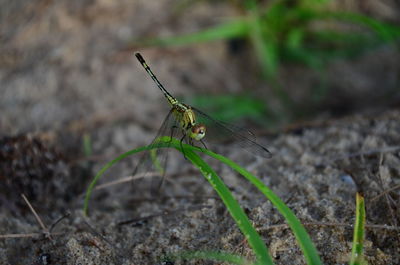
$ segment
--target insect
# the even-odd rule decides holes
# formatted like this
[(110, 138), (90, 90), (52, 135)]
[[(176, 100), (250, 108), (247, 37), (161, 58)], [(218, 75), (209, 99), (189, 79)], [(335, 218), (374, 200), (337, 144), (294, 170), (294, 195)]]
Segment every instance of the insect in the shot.
[[(182, 144), (185, 141), (193, 146), (196, 142), (200, 142), (206, 149), (207, 147), (203, 140), (208, 139), (208, 135), (220, 139), (227, 139), (232, 138), (243, 148), (253, 154), (259, 156), (266, 158), (270, 158), (271, 154), (268, 149), (257, 143), (254, 134), (249, 130), (215, 119), (194, 107), (180, 102), (173, 96), (169, 93), (157, 78), (148, 65), (140, 53), (134, 53), (140, 63), (153, 80), (164, 95), (168, 102), (171, 108), (151, 145), (156, 145), (158, 137), (163, 136), (169, 136), (173, 137), (180, 133), (180, 139), (182, 152), (185, 153)], [(163, 169), (166, 165), (166, 158), (163, 160), (164, 162)], [(134, 174), (138, 171), (136, 168)]]

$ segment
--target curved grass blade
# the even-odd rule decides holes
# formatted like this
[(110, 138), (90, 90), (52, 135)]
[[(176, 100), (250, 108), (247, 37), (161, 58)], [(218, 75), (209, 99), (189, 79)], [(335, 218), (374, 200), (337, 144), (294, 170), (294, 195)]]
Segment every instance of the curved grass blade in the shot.
[(284, 217), (292, 230), (304, 254), (307, 264), (322, 264), (317, 251), (308, 234), (304, 227), (301, 223), (296, 217), (289, 207), (285, 205), (283, 201), (274, 193), (268, 187), (264, 185), (264, 183), (249, 172), (232, 161), (225, 157), (217, 154), (209, 150), (191, 146), (189, 145), (184, 145), (184, 149), (190, 149), (199, 151), (204, 153), (224, 163), (242, 175), (260, 190), (273, 204)]
[(164, 136), (160, 138), (156, 146), (147, 146), (126, 152), (107, 164), (98, 173), (90, 185), (86, 194), (84, 206), (84, 213), (87, 214), (88, 206), (88, 202), (93, 188), (101, 176), (106, 170), (119, 161), (133, 154), (146, 150), (157, 148), (173, 147), (181, 152), (181, 145), (185, 150), (186, 157), (196, 165), (206, 177), (206, 178), (213, 186), (218, 188), (217, 191), (241, 230), (246, 236), (252, 249), (255, 251), (259, 264), (272, 264), (272, 259), (269, 255), (265, 245), (238, 204), (220, 178), (216, 174), (194, 151), (199, 151), (208, 155), (226, 164), (242, 175), (260, 190), (274, 205), (286, 219), (296, 238), (305, 256), (307, 264), (322, 264), (320, 260), (317, 252), (309, 236), (301, 223), (294, 214), (283, 202), (280, 198), (276, 195), (257, 178), (247, 171), (232, 161), (211, 151), (190, 145), (186, 144), (182, 144), (177, 139), (173, 139)]
[(156, 144), (143, 147), (132, 150), (125, 153), (108, 163), (98, 172), (93, 180), (90, 184), (86, 194), (83, 211), (86, 216), (88, 212), (88, 205), (91, 194), (94, 187), (104, 172), (116, 163), (125, 158), (136, 153), (147, 150), (172, 147), (182, 152), (181, 147), (183, 147), (186, 158), (192, 162), (202, 173), (217, 192), (226, 206), (242, 232), (244, 233), (257, 258), (257, 264), (273, 264), (272, 259), (264, 242), (254, 228), (244, 212), (229, 190), (211, 167), (200, 158), (194, 151), (203, 150), (188, 144), (183, 144), (177, 139), (164, 136), (165, 137), (160, 137)]
[[(186, 157), (188, 159), (197, 167), (216, 191), (224, 203), (231, 215), (233, 217), (239, 228), (246, 237), (257, 258), (257, 264), (274, 264), (265, 244), (238, 203), (234, 198), (232, 194), (213, 169), (192, 150), (198, 151), (199, 150), (191, 145), (184, 144), (183, 146)], [(171, 146), (182, 152), (179, 141), (172, 139), (173, 144)]]

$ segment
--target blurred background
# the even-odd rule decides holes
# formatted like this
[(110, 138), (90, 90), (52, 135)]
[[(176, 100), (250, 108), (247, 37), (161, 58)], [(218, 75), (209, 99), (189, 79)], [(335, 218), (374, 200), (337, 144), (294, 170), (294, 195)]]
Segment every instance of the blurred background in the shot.
[(162, 96), (133, 55), (134, 51), (140, 51), (160, 80), (172, 94), (222, 120), (276, 132), (295, 122), (326, 119), (357, 113), (373, 115), (388, 109), (399, 107), (400, 99), (399, 2), (394, 0), (366, 1), (283, 0), (275, 1), (151, 1), (61, 1), (38, 0), (34, 1), (6, 1), (1, 4), (0, 101), (0, 135), (10, 135), (31, 132), (62, 132), (77, 133), (98, 131), (107, 127), (116, 129), (122, 126), (133, 126), (132, 147), (148, 140), (146, 133), (157, 129), (169, 109)]

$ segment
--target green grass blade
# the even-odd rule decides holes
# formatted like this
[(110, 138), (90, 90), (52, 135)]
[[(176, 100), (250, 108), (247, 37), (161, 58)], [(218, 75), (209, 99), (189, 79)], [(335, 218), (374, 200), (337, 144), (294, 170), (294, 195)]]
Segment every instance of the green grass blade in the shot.
[[(255, 253), (258, 264), (274, 264), (265, 244), (257, 232), (254, 228), (244, 212), (229, 190), (213, 169), (206, 163), (195, 153), (191, 150), (199, 150), (190, 145), (185, 144), (184, 147), (186, 156), (201, 172), (216, 191), (226, 206), (232, 217), (233, 217), (239, 228), (244, 233), (249, 244)], [(180, 142), (173, 138), (173, 142), (172, 146), (179, 150), (180, 150)]]
[(154, 166), (155, 169), (163, 176), (165, 172), (165, 168), (163, 168), (163, 166), (157, 156), (157, 149), (154, 149), (150, 150), (150, 157)]
[(361, 194), (357, 192), (356, 197), (356, 217), (354, 229), (353, 242), (352, 252), (351, 256), (350, 265), (359, 265), (366, 264), (363, 258), (363, 245), (365, 233), (365, 222), (366, 216), (364, 198)]
[(87, 133), (86, 132), (83, 136), (83, 150), (85, 157), (88, 157), (92, 155), (92, 147), (91, 138), (89, 134)]
[(134, 40), (132, 44), (134, 45), (153, 46), (177, 46), (190, 44), (204, 42), (227, 39), (243, 37), (247, 35), (249, 31), (248, 23), (246, 19), (242, 18), (236, 18), (236, 19), (199, 32), (194, 33), (185, 35), (163, 38), (156, 38), (141, 40)]
[[(232, 161), (225, 157), (217, 154), (207, 149), (197, 148), (202, 152), (226, 164), (236, 171), (242, 175), (260, 190), (273, 204), (284, 217), (292, 230), (304, 254), (307, 264), (322, 264), (317, 251), (308, 234), (304, 227), (291, 210), (286, 206), (282, 200), (267, 187), (264, 184), (264, 183), (249, 172), (238, 165)], [(185, 148), (191, 148), (185, 145), (184, 144)]]
[[(211, 167), (202, 160), (194, 151), (200, 151), (226, 164), (242, 175), (258, 188), (274, 205), (281, 213), (285, 218), (293, 232), (304, 254), (308, 264), (321, 264), (318, 254), (308, 234), (300, 222), (289, 208), (284, 204), (280, 198), (276, 195), (258, 179), (250, 173), (232, 161), (220, 155), (216, 154), (209, 150), (191, 146), (183, 143), (186, 157), (195, 164), (210, 183), (215, 189), (227, 207), (232, 216), (237, 223), (241, 231), (244, 233), (256, 255), (258, 264), (273, 264), (272, 260), (264, 243), (237, 202), (233, 197), (229, 190)], [(88, 206), (88, 202), (92, 191), (97, 182), (105, 171), (119, 161), (133, 154), (146, 150), (157, 148), (173, 147), (181, 152), (181, 142), (175, 139), (170, 140), (170, 137), (161, 137), (158, 145), (149, 147), (148, 146), (135, 149), (121, 155), (104, 166), (97, 174), (87, 190), (84, 206), (84, 213), (87, 214)]]
[(279, 53), (279, 47), (277, 47), (277, 43), (271, 38), (267, 39), (264, 33), (262, 19), (257, 13), (257, 11), (251, 12), (250, 21), (251, 30), (250, 34), (250, 38), (252, 42), (263, 70), (263, 75), (268, 79), (272, 79), (272, 80), (276, 78), (279, 61), (278, 55)]
[[(314, 246), (307, 232), (301, 223), (290, 209), (286, 206), (282, 200), (267, 187), (257, 178), (249, 172), (227, 158), (217, 154), (209, 150), (185, 144), (183, 144), (187, 157), (199, 168), (213, 187), (214, 187), (217, 182), (221, 189), (216, 190), (223, 200), (226, 205), (230, 209), (225, 200), (230, 200), (228, 202), (237, 203), (221, 180), (211, 168), (197, 155), (192, 157), (193, 150), (202, 152), (226, 164), (242, 175), (260, 190), (274, 205), (285, 218), (293, 232), (305, 256), (307, 264), (322, 264), (317, 251)], [(232, 208), (236, 211), (231, 214), (237, 222), (240, 228), (245, 235), (249, 235), (246, 233), (251, 233), (249, 237), (255, 237), (262, 242), (254, 228), (249, 223), (248, 231), (242, 228), (243, 224), (241, 220), (236, 218), (236, 214), (244, 215), (243, 220), (249, 221), (238, 204), (237, 208)], [(249, 238), (249, 243), (258, 256), (266, 249), (265, 245), (254, 247), (253, 246)], [(174, 138), (171, 146), (180, 151), (180, 143)], [(168, 136), (161, 139), (164, 141), (169, 140)], [(187, 155), (190, 151), (191, 156)], [(268, 263), (259, 263), (263, 265)]]
[[(200, 158), (193, 150), (198, 151), (202, 149), (185, 144), (183, 144), (185, 151), (185, 156), (197, 167), (215, 189), (228, 209), (240, 229), (245, 235), (251, 247), (254, 251), (257, 258), (258, 264), (273, 264), (272, 259), (264, 242), (254, 228), (244, 212), (229, 190), (211, 167)], [(146, 146), (129, 151), (119, 156), (115, 159), (105, 165), (96, 175), (90, 184), (86, 193), (83, 211), (87, 216), (89, 200), (93, 189), (96, 184), (105, 171), (111, 167), (116, 163), (129, 156), (142, 151), (159, 148), (173, 147), (179, 151), (181, 151), (181, 143), (178, 139), (166, 137), (159, 137), (159, 143), (156, 145)]]

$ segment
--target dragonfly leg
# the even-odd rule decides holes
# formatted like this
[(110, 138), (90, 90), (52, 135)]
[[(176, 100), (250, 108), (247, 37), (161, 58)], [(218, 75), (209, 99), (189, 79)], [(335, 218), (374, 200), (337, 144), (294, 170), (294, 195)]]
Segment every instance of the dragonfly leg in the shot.
[(183, 154), (185, 159), (187, 160), (183, 146), (183, 140), (185, 139), (186, 135), (187, 134), (183, 134), (182, 138), (180, 140), (180, 144), (181, 150)]
[(170, 139), (169, 142), (173, 141), (172, 140), (172, 139), (174, 132), (175, 129), (177, 128), (179, 128), (175, 125), (171, 127)]
[(202, 139), (200, 139), (201, 144), (202, 143), (206, 150), (207, 149), (208, 149), (206, 145)]

